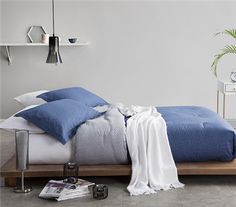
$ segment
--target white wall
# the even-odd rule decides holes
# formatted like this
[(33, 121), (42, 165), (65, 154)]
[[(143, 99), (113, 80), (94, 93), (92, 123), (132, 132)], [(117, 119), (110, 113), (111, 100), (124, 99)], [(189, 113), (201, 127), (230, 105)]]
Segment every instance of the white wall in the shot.
[[(2, 116), (2, 101), (3, 103), (2, 98), (2, 57), (0, 60), (0, 120)], [(2, 5), (0, 2), (0, 23), (1, 25), (2, 19)], [(0, 42), (2, 42), (2, 27), (0, 26)]]
[(0, 120), (2, 116), (2, 101), (3, 103), (2, 96), (2, 68), (1, 64), (2, 64), (0, 59)]
[[(90, 41), (91, 45), (79, 48), (60, 48), (64, 63), (57, 67), (45, 63), (47, 47), (24, 47), (12, 48), (13, 65), (8, 66), (6, 60), (3, 61), (2, 74), (2, 99), (3, 117), (7, 117), (20, 108), (13, 100), (13, 97), (28, 91), (43, 89), (49, 89), (79, 85), (93, 91), (111, 102), (123, 102), (127, 104), (152, 105), (200, 105), (216, 109), (216, 81), (210, 71), (210, 67), (215, 53), (227, 43), (232, 42), (230, 38), (224, 37), (213, 37), (213, 33), (226, 28), (236, 28), (236, 2), (231, 1), (217, 2), (209, 1), (189, 2), (185, 1), (149, 2), (123, 2), (96, 2), (56, 1), (56, 33), (61, 37), (63, 42), (70, 36), (79, 36), (82, 41)], [(26, 34), (28, 29), (32, 25), (43, 25), (50, 34), (51, 30), (51, 1), (20, 1), (6, 1), (1, 3), (3, 7), (1, 27), (3, 32), (2, 37), (4, 42), (24, 42), (28, 41)], [(228, 78), (230, 72), (235, 66), (235, 58), (229, 56), (219, 63), (219, 78)], [(233, 107), (235, 100), (230, 100), (232, 106), (227, 115), (231, 118), (236, 116), (236, 111)]]

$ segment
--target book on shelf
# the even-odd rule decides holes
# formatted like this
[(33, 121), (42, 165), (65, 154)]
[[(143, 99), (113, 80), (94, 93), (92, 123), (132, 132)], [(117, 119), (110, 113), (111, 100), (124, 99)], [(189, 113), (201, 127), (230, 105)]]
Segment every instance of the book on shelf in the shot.
[(77, 179), (77, 182), (74, 184), (63, 182), (63, 180), (50, 180), (43, 189), (39, 195), (39, 198), (48, 199), (53, 199), (59, 201), (75, 198), (83, 197), (91, 195), (91, 187), (95, 184), (85, 180), (81, 179)]

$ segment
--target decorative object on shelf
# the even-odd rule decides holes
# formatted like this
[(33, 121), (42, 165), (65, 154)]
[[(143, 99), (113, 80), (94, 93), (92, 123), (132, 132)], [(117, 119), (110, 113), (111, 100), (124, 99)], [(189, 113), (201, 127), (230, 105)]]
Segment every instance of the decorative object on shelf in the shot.
[(31, 187), (26, 187), (24, 181), (24, 171), (28, 169), (29, 152), (28, 148), (29, 144), (29, 131), (25, 130), (18, 130), (15, 132), (16, 156), (16, 166), (17, 170), (21, 171), (21, 186), (16, 187), (14, 190), (14, 192), (19, 193), (27, 193), (33, 190), (32, 189)]
[(236, 82), (236, 69), (232, 71), (230, 77), (232, 82)]
[(46, 34), (46, 32), (44, 28), (42, 27), (44, 26), (31, 26), (27, 34), (27, 35), (29, 38), (32, 44), (33, 43), (41, 43), (41, 38), (42, 40), (41, 36), (42, 34)]
[(93, 198), (100, 200), (105, 199), (108, 197), (108, 186), (107, 186), (103, 184), (97, 184), (93, 186)]
[(49, 36), (51, 35), (47, 34), (41, 34), (41, 43), (45, 44), (49, 44)]
[(76, 43), (77, 39), (78, 38), (70, 38), (68, 39), (70, 43)]
[(55, 16), (54, 11), (55, 9), (54, 0), (52, 0), (52, 13), (53, 29), (53, 35), (49, 37), (49, 51), (48, 56), (46, 62), (47, 63), (51, 63), (58, 64), (62, 63), (62, 61), (59, 51), (59, 37), (57, 36), (55, 36)]
[[(220, 51), (222, 52), (217, 54), (216, 53), (215, 58), (211, 66), (211, 69), (214, 75), (217, 77), (217, 66), (220, 59), (224, 56), (228, 54), (232, 54), (236, 55), (236, 45), (234, 44), (230, 44), (232, 45), (227, 45)], [(217, 33), (214, 35), (224, 34), (228, 35), (235, 39), (236, 41), (236, 29), (232, 29), (230, 30), (226, 30), (222, 32)]]

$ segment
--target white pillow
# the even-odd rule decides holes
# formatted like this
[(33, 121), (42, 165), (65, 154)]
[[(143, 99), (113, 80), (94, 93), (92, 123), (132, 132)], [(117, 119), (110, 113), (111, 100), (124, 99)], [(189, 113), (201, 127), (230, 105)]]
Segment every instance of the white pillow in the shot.
[(44, 100), (40, 98), (35, 98), (39, 95), (43, 93), (48, 92), (48, 90), (39, 90), (41, 91), (37, 91), (26, 93), (24, 94), (14, 98), (15, 102), (16, 101), (25, 107), (33, 105), (40, 105), (46, 103), (46, 101), (44, 101)]
[[(30, 133), (41, 134), (46, 132), (36, 126), (30, 122), (21, 117), (14, 117), (15, 114), (13, 115), (7, 119), (0, 123), (0, 129), (11, 130), (9, 131), (16, 130), (28, 130)], [(38, 105), (32, 105), (27, 107), (22, 110), (21, 111), (23, 111), (37, 106)], [(19, 111), (17, 113), (21, 112)]]

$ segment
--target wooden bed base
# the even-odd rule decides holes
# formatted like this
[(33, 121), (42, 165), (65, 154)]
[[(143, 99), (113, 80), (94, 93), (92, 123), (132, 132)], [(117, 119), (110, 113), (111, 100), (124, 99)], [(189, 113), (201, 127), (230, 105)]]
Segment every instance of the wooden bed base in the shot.
[[(177, 164), (178, 174), (181, 175), (236, 175), (236, 159), (230, 162), (217, 162), (185, 163), (181, 163)], [(92, 166), (80, 166), (79, 171), (79, 176), (126, 176), (131, 174), (131, 165), (94, 165)], [(63, 165), (29, 165), (29, 169), (25, 173), (25, 177), (63, 177)], [(6, 162), (2, 167), (0, 171), (1, 177), (5, 178), (5, 184), (8, 186), (16, 186), (16, 178), (21, 176), (20, 172), (16, 170), (16, 160), (14, 156)]]

